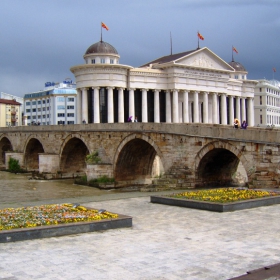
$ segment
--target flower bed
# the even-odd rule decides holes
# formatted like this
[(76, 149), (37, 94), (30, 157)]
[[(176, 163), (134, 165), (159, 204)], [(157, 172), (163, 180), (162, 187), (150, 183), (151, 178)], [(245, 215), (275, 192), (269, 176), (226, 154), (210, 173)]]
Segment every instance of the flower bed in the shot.
[(85, 207), (81, 206), (76, 206), (72, 204), (63, 204), (61, 205), (55, 204), (51, 205), (45, 205), (32, 207), (16, 208), (7, 208), (0, 211), (0, 230), (7, 230), (19, 228), (27, 228), (48, 225), (54, 225), (70, 223), (79, 222), (83, 222), (100, 220), (107, 219), (117, 218), (119, 214), (115, 214), (105, 211), (99, 214), (98, 210), (93, 209), (89, 209)]
[(256, 190), (229, 188), (222, 188), (218, 189), (204, 190), (191, 191), (175, 194), (167, 196), (151, 196), (151, 202), (156, 203), (167, 204), (165, 205), (181, 206), (191, 208), (220, 212), (232, 211), (245, 209), (276, 204), (280, 203), (280, 197), (279, 193), (275, 192)]
[(109, 212), (105, 210), (97, 210), (74, 204), (54, 204), (52, 205), (44, 205), (32, 207), (16, 208), (8, 208), (0, 210), (0, 243), (3, 242), (18, 241), (30, 239), (58, 236), (88, 232), (132, 226), (132, 219), (131, 217)]
[(243, 189), (225, 188), (221, 188), (219, 189), (202, 190), (186, 192), (171, 195), (170, 197), (187, 199), (203, 201), (210, 202), (224, 203), (228, 203), (240, 201), (245, 200), (260, 198), (275, 196), (280, 195), (274, 192), (258, 190)]

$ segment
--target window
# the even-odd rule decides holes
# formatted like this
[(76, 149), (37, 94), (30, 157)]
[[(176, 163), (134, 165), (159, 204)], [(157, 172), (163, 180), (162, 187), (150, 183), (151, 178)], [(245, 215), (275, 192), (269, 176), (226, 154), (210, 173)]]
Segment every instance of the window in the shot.
[(110, 64), (114, 64), (114, 59), (110, 59)]
[(105, 59), (103, 58), (101, 58), (101, 63), (104, 64), (105, 63)]
[(68, 102), (74, 102), (74, 98), (70, 97), (68, 98)]
[(45, 115), (42, 115), (42, 118), (45, 118)]
[(63, 113), (58, 113), (57, 116), (60, 117), (64, 117), (66, 115)]
[(38, 108), (38, 112), (42, 111), (41, 110), (41, 108)]
[(238, 79), (238, 75), (235, 75), (235, 79)]
[(65, 110), (65, 106), (63, 105), (58, 105), (57, 108), (59, 110)]
[(95, 59), (92, 59), (92, 64), (95, 64)]
[(67, 121), (67, 124), (74, 124), (74, 121)]
[(67, 117), (74, 117), (74, 113), (67, 113)]
[(57, 97), (57, 101), (60, 102), (65, 102), (65, 98), (63, 97)]
[(26, 106), (29, 106), (30, 104), (30, 102), (26, 102)]
[(43, 100), (43, 104), (47, 103), (45, 102), (47, 101)]
[(260, 105), (262, 105), (262, 96), (260, 96)]
[(41, 104), (41, 103), (40, 99), (37, 103), (37, 104)]
[(56, 123), (59, 125), (65, 124), (65, 122), (61, 120)]
[(31, 112), (36, 112), (36, 108), (31, 110), (33, 111)]
[(27, 114), (29, 111), (30, 113), (30, 109), (26, 109)]
[(31, 119), (31, 116), (27, 116), (27, 119)]
[(36, 119), (36, 116), (33, 116), (32, 119)]
[(49, 99), (47, 99), (47, 103), (49, 103)]
[(67, 109), (74, 109), (74, 106), (67, 106)]
[(36, 105), (36, 101), (32, 101), (32, 105)]
[(262, 92), (262, 88), (259, 88), (259, 91)]

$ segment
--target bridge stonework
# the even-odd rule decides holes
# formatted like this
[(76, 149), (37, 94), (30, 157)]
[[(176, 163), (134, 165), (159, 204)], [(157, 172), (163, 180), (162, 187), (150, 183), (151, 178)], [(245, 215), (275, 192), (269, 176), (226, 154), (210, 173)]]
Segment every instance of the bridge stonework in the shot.
[[(237, 184), (236, 175), (241, 165), (250, 187), (278, 187), (280, 179), (280, 145), (278, 141), (280, 135), (280, 131), (271, 129), (250, 128), (243, 130), (221, 125), (193, 124), (139, 123), (129, 123), (119, 124), (88, 124), (57, 126), (37, 126), (1, 128), (0, 133), (0, 149), (2, 153), (2, 167), (8, 168), (8, 162), (11, 157), (18, 159), (22, 168), (31, 171), (35, 170), (43, 174), (69, 174), (66, 176), (75, 176), (86, 173), (90, 179), (103, 175), (115, 178), (117, 186), (145, 185), (159, 190), (164, 187), (184, 188), (204, 186), (215, 186)], [(101, 162), (92, 166), (85, 164), (86, 155), (98, 151)]]

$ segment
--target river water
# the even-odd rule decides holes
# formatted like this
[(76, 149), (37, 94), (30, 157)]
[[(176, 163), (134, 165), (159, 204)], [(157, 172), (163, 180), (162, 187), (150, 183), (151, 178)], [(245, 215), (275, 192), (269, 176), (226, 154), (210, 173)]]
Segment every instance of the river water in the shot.
[(39, 201), (55, 202), (60, 201), (62, 202), (82, 199), (96, 197), (116, 193), (118, 191), (110, 190), (101, 190), (97, 188), (79, 185), (75, 185), (73, 179), (61, 180), (30, 180), (31, 175), (25, 174), (14, 174), (0, 170), (0, 208), (31, 205), (38, 204)]

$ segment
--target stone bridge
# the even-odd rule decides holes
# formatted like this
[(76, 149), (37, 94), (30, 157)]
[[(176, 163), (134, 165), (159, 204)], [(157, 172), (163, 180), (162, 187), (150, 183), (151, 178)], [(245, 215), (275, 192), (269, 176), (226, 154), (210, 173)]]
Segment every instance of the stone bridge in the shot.
[[(2, 152), (1, 163), (3, 168), (8, 168), (8, 162), (11, 157), (18, 160), (22, 168), (31, 171), (37, 171), (49, 178), (59, 178), (73, 177), (86, 173), (89, 179), (105, 175), (109, 177), (114, 177), (118, 187), (138, 185), (161, 189), (166, 185), (176, 188), (188, 188), (202, 186), (214, 186), (240, 184), (240, 176), (252, 187), (278, 187), (280, 179), (280, 154), (279, 145), (280, 130), (269, 128), (248, 128), (247, 130), (237, 129), (228, 126), (208, 124), (178, 124), (156, 123), (114, 123), (112, 124), (86, 124), (58, 126), (29, 126), (1, 128), (0, 133), (0, 148)], [(87, 155), (98, 151), (101, 162), (91, 165), (86, 164), (85, 159)]]

